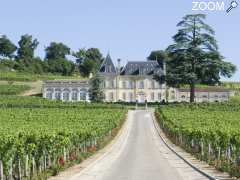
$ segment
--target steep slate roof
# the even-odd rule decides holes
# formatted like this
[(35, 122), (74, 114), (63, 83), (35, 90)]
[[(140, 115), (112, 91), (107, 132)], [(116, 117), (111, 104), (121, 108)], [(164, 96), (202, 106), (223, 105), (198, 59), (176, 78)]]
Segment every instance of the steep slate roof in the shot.
[(108, 54), (103, 62), (100, 67), (99, 72), (102, 74), (116, 74), (117, 72), (116, 68), (115, 67), (109, 54)]
[[(146, 75), (155, 75), (153, 74), (163, 75), (163, 68), (159, 65), (157, 61), (129, 61), (123, 69), (121, 69), (120, 75), (137, 75), (135, 76), (141, 75), (145, 76)], [(108, 54), (103, 62), (100, 67), (99, 72), (100, 74), (105, 75), (115, 75), (117, 74), (117, 70), (113, 63), (113, 62), (109, 54)]]
[(157, 61), (130, 61), (130, 63), (129, 61), (123, 70), (122, 69), (121, 75), (151, 75), (156, 74), (163, 75), (163, 71), (161, 67), (159, 65)]

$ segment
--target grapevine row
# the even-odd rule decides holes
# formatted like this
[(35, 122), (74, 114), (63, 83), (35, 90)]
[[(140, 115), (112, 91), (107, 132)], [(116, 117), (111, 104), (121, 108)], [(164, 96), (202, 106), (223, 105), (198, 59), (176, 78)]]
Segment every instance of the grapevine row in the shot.
[(103, 142), (106, 137), (111, 136), (112, 130), (119, 127), (125, 118), (126, 111), (125, 109), (97, 108), (83, 108), (80, 106), (77, 108), (61, 108), (52, 106), (52, 108), (15, 108), (4, 107), (0, 108), (0, 180), (7, 180), (27, 178), (31, 178), (37, 174), (44, 172), (47, 169), (60, 166), (69, 161), (73, 161), (78, 159), (85, 154), (97, 148), (101, 142)]
[(171, 140), (176, 144), (181, 146), (201, 160), (204, 160), (221, 170), (229, 172), (231, 175), (239, 177), (240, 175), (240, 119), (239, 121), (240, 113), (240, 108), (239, 104), (233, 103), (218, 103), (216, 104), (175, 105), (160, 108), (156, 111), (156, 115), (159, 121), (160, 126)]

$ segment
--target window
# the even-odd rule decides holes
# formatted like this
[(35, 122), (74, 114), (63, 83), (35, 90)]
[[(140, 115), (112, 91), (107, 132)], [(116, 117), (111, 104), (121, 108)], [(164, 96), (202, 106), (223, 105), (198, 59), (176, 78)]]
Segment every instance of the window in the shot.
[(53, 99), (53, 90), (51, 89), (47, 89), (46, 92), (46, 98), (49, 99)]
[(52, 95), (53, 93), (49, 91), (49, 92), (46, 93), (46, 98), (48, 99), (52, 99)]
[(86, 100), (86, 89), (81, 89), (80, 92), (80, 100)]
[(113, 101), (113, 96), (114, 98), (113, 92), (110, 92), (109, 95), (109, 100), (112, 101)]
[(61, 98), (61, 91), (59, 90), (55, 90), (55, 98), (56, 100), (60, 100)]
[(72, 99), (73, 101), (77, 101), (78, 99), (78, 90), (73, 90), (72, 93)]
[(154, 101), (154, 92), (152, 92), (151, 95), (151, 100)]
[(144, 89), (144, 81), (140, 81), (139, 84), (139, 89)]
[(129, 88), (132, 89), (134, 88), (134, 83), (131, 81), (129, 81)]
[(69, 91), (64, 91), (63, 94), (63, 100), (65, 101), (69, 101), (70, 99), (70, 95)]
[(154, 81), (151, 81), (151, 85), (150, 88), (153, 89), (155, 88), (155, 84)]
[(126, 81), (122, 81), (122, 88), (126, 89)]
[(114, 88), (114, 82), (115, 81), (111, 80), (109, 86), (109, 88)]
[(158, 93), (158, 99), (160, 102), (161, 98), (161, 93)]
[(184, 99), (186, 98), (185, 95), (182, 95), (181, 98)]
[(106, 73), (110, 73), (112, 69), (110, 65), (107, 65), (105, 71)]
[(126, 93), (123, 93), (122, 96), (122, 98), (125, 102), (126, 98)]
[(130, 92), (129, 95), (129, 101), (132, 102), (133, 102), (133, 93)]

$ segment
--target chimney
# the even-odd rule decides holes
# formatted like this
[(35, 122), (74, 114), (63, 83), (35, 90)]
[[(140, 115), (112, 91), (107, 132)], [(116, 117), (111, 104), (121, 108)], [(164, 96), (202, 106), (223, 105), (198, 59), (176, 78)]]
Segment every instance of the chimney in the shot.
[(120, 74), (121, 66), (121, 59), (117, 59), (118, 63), (117, 68), (118, 73)]

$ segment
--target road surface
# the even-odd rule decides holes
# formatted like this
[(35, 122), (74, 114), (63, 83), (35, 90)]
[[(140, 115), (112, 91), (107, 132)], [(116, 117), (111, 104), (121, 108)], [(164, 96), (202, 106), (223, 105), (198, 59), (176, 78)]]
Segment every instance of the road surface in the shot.
[(198, 180), (207, 179), (191, 168), (167, 148), (158, 135), (153, 123), (152, 114), (150, 111), (139, 110), (135, 111), (129, 111), (128, 118), (122, 130), (111, 147), (106, 150), (98, 159), (78, 172), (64, 174), (58, 178), (53, 178), (53, 180), (67, 179), (72, 180), (189, 180), (194, 179)]

